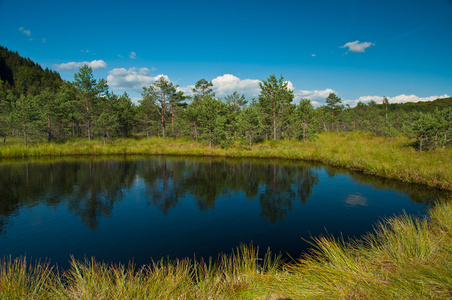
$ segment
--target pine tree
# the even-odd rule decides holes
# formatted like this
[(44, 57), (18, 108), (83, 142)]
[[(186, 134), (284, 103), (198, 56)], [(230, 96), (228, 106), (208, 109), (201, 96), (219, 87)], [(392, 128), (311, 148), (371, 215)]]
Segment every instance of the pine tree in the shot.
[(284, 110), (292, 101), (294, 96), (293, 91), (288, 88), (288, 82), (285, 82), (282, 74), (279, 81), (273, 73), (265, 82), (265, 80), (261, 83), (259, 83), (261, 90), (259, 97), (259, 102), (264, 112), (268, 115), (271, 120), (272, 125), (273, 129), (273, 139), (277, 139), (278, 122), (283, 114)]
[(94, 114), (96, 105), (101, 97), (103, 97), (107, 94), (108, 88), (106, 81), (103, 78), (98, 81), (94, 78), (92, 67), (85, 65), (80, 67), (78, 73), (74, 73), (74, 80), (73, 85), (77, 90), (77, 96), (78, 100), (82, 103), (84, 107), (84, 111), (83, 113), (86, 121), (87, 131), (88, 140), (91, 141), (91, 121), (97, 117)]
[(251, 147), (253, 143), (261, 134), (264, 128), (262, 123), (261, 112), (260, 107), (255, 99), (253, 99), (249, 106), (243, 109), (240, 113), (238, 120), (238, 122), (242, 132), (243, 132), (249, 141), (249, 146)]

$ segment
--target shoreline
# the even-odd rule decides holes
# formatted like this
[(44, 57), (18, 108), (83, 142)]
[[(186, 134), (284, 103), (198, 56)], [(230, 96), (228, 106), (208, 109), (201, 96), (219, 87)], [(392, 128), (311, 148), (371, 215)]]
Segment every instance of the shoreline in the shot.
[(370, 175), (399, 180), (408, 183), (414, 183), (436, 188), (452, 191), (452, 149), (424, 152), (419, 152), (409, 146), (410, 141), (403, 138), (395, 138), (391, 139), (372, 136), (368, 134), (356, 134), (325, 133), (320, 135), (317, 141), (268, 141), (252, 147), (240, 145), (224, 148), (217, 147), (213, 148), (191, 141), (155, 138), (135, 140), (131, 138), (127, 139), (121, 139), (105, 144), (100, 141), (89, 142), (81, 141), (60, 143), (42, 144), (27, 147), (14, 145), (10, 146), (6, 145), (0, 146), (0, 161), (11, 159), (37, 157), (95, 156), (110, 155), (152, 155), (202, 157), (270, 159), (277, 159), (318, 162), (337, 167), (344, 168)]

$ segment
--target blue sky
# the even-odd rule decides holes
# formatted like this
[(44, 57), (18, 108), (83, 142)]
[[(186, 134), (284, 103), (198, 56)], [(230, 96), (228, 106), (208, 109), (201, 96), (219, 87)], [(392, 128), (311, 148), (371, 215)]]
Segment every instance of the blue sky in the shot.
[(452, 0), (398, 1), (375, 0), (317, 1), (235, 1), (181, 1), (177, 0), (143, 1), (44, 1), (0, 0), (0, 44), (49, 68), (59, 71), (63, 78), (71, 81), (79, 65), (87, 62), (92, 65), (96, 78), (106, 78), (111, 90), (117, 93), (128, 92), (135, 100), (139, 98), (142, 86), (148, 86), (160, 75), (164, 75), (186, 92), (200, 78), (212, 80), (217, 96), (222, 97), (235, 91), (246, 94), (248, 100), (259, 94), (259, 80), (265, 80), (270, 74), (283, 75), (293, 89), (298, 101), (301, 97), (310, 99), (317, 105), (324, 104), (329, 93), (334, 92), (352, 107), (358, 101), (380, 100), (385, 95), (393, 102), (431, 100), (452, 95)]

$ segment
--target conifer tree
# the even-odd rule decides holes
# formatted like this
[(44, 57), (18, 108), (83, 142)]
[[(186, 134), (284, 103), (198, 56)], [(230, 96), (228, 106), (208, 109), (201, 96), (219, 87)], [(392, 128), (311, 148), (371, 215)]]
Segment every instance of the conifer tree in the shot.
[(259, 83), (261, 90), (259, 97), (259, 102), (262, 108), (264, 113), (266, 113), (271, 120), (271, 125), (273, 129), (273, 139), (277, 139), (278, 122), (282, 115), (284, 111), (292, 101), (294, 96), (293, 91), (288, 88), (288, 82), (284, 82), (284, 78), (281, 74), (279, 81), (273, 73), (266, 81)]
[(88, 140), (91, 141), (91, 121), (97, 116), (93, 115), (95, 112), (95, 107), (101, 97), (107, 95), (108, 87), (106, 82), (103, 78), (98, 81), (94, 78), (92, 67), (85, 65), (80, 67), (78, 72), (74, 74), (74, 80), (73, 85), (77, 90), (77, 99), (83, 104), (84, 108), (83, 114), (86, 120), (87, 132)]

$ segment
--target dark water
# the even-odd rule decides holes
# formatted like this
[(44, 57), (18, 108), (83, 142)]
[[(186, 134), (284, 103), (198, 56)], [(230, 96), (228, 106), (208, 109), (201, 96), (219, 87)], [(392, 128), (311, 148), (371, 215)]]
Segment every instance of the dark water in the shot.
[(56, 160), (12, 161), (0, 163), (0, 257), (8, 256), (47, 259), (63, 268), (67, 267), (71, 254), (77, 259), (94, 256), (98, 261), (126, 263), (132, 259), (138, 266), (160, 258), (215, 257), (220, 253), (228, 253), (240, 243), (258, 245), (263, 252), (269, 247), (274, 252), (281, 252), (286, 256), (297, 257), (311, 245), (305, 241), (321, 234), (349, 237), (358, 237), (371, 230), (376, 223), (384, 218), (403, 213), (422, 216), (441, 194), (437, 191), (328, 167), (291, 161), (202, 159), (173, 158), (114, 157)]

